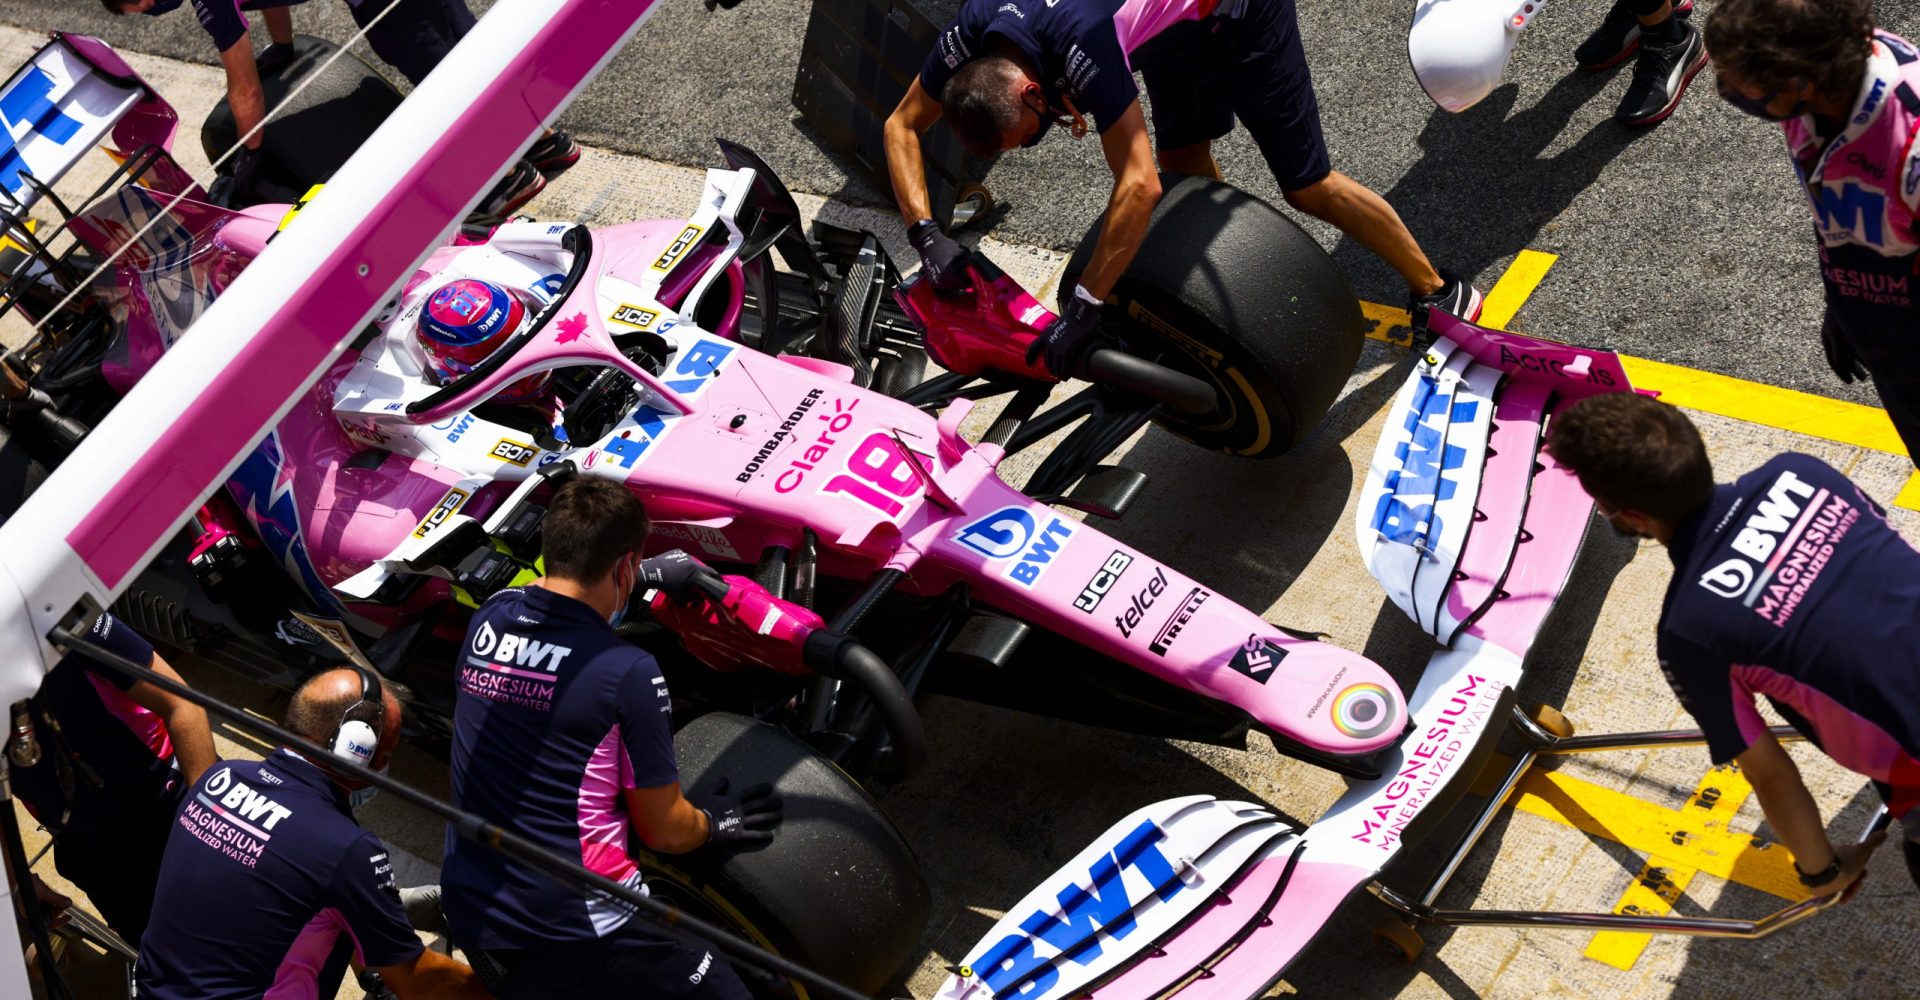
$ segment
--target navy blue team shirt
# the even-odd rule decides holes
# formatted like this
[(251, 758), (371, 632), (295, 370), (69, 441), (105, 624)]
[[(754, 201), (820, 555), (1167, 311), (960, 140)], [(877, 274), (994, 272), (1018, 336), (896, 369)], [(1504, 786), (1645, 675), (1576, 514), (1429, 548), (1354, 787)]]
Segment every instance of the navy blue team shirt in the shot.
[[(243, 11), (258, 11), (271, 8), (294, 6), (306, 0), (191, 0), (200, 25), (209, 33), (218, 51), (224, 52), (247, 37), (248, 25)], [(162, 15), (179, 8), (184, 0), (160, 0), (143, 13), (152, 16)]]
[(375, 967), (411, 963), (423, 950), (402, 909), (385, 845), (353, 820), (345, 794), (315, 765), (283, 748), (261, 762), (229, 761), (210, 769), (186, 794), (165, 852), (153, 913), (138, 959), (138, 994), (145, 1000), (257, 1000), (273, 989), (273, 997), (317, 997), (323, 968), (343, 933), (350, 938), (362, 963)]
[[(678, 781), (670, 727), (670, 704), (664, 679), (652, 657), (623, 639), (586, 603), (534, 586), (503, 591), (484, 602), (471, 621), (459, 664), (451, 762), (454, 805), (518, 833), (616, 882), (641, 888), (640, 872), (628, 854), (630, 829), (624, 790), (661, 787)], [(491, 950), (527, 948), (604, 938), (632, 917), (632, 907), (606, 897), (584, 899), (540, 873), (466, 840), (449, 830), (442, 879), (444, 906), (454, 938), (464, 947)]]
[[(1017, 0), (966, 0), (953, 22), (942, 31), (920, 72), (921, 87), (937, 102), (950, 78), (964, 63), (991, 52), (1003, 40), (1025, 55), (1040, 70), (1040, 81), (1050, 106), (1061, 109), (1063, 93), (1102, 130), (1113, 124), (1139, 96), (1114, 20), (1123, 0)], [(1052, 124), (1044, 119), (1037, 140)]]
[(1889, 526), (1877, 505), (1841, 473), (1809, 455), (1788, 453), (1717, 489), (1711, 503), (1679, 525), (1668, 549), (1675, 566), (1658, 631), (1659, 657), (1668, 681), (1705, 733), (1713, 761), (1723, 764), (1748, 748), (1766, 729), (1754, 699), (1765, 696), (1838, 763), (1890, 787), (1896, 817), (1920, 804), (1920, 598), (1920, 554)]

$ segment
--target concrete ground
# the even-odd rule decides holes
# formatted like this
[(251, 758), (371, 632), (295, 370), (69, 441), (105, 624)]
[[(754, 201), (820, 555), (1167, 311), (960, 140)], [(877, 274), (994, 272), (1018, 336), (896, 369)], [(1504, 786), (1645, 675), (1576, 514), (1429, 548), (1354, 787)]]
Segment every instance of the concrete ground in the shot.
[[(1308, 823), (1345, 789), (1341, 778), (1279, 756), (1258, 736), (1245, 752), (1134, 737), (930, 697), (922, 705), (931, 744), (928, 771), (882, 800), (926, 865), (936, 914), (901, 985), (922, 998), (1011, 904), (1117, 818), (1151, 800), (1198, 792), (1263, 798), (1291, 818)], [(1346, 393), (1312, 439), (1284, 459), (1256, 464), (1203, 453), (1152, 429), (1128, 444), (1124, 462), (1151, 475), (1153, 486), (1113, 533), (1279, 622), (1317, 630), (1382, 664), (1410, 690), (1433, 645), (1385, 600), (1350, 546), (1354, 497), (1390, 397), (1407, 372), (1401, 351), (1370, 341)], [(1351, 904), (1275, 990), (1315, 997), (1743, 997), (1791, 991), (1810, 996), (1904, 996), (1906, 954), (1920, 922), (1920, 901), (1894, 849), (1876, 858), (1863, 893), (1849, 905), (1761, 943), (1656, 939), (1625, 969), (1587, 957), (1591, 934), (1493, 929), (1428, 932), (1428, 954), (1411, 968), (1381, 961), (1366, 931), (1383, 910), (1365, 898)], [(1588, 173), (1541, 166), (1533, 181), (1565, 192), (1557, 203), (1526, 187), (1499, 203), (1534, 221), (1510, 224), (1460, 215), (1462, 231), (1485, 225), (1489, 249), (1480, 269), (1489, 283), (1522, 245), (1560, 251), (1564, 258), (1529, 302), (1515, 326), (1560, 339), (1623, 346), (1680, 364), (1692, 357), (1677, 338), (1687, 316), (1707, 316), (1730, 337), (1773, 337), (1764, 352), (1706, 348), (1721, 370), (1788, 385), (1749, 355), (1788, 349), (1796, 338), (1729, 318), (1786, 316), (1816, 300), (1804, 254), (1803, 209), (1788, 202), (1724, 213), (1725, 276), (1715, 284), (1693, 271), (1712, 263), (1686, 248), (1661, 253), (1675, 279), (1642, 310), (1598, 310), (1633, 334), (1580, 321), (1597, 310), (1573, 308), (1643, 281), (1632, 262), (1648, 256), (1607, 242), (1631, 238), (1616, 220), (1636, 191), (1620, 161), (1649, 149), (1708, 141), (1726, 110), (1696, 94), (1673, 124), (1619, 150)], [(1699, 749), (1572, 759), (1526, 787), (1532, 796), (1501, 820), (1440, 901), (1446, 906), (1607, 911), (1638, 880), (1658, 818), (1617, 803), (1557, 822), (1539, 802), (1617, 791), (1675, 813), (1695, 807), (1707, 760)], [(1686, 725), (1654, 662), (1652, 626), (1670, 568), (1662, 550), (1621, 541), (1596, 524), (1557, 615), (1535, 648), (1519, 700), (1560, 706), (1587, 733)], [(595, 149), (586, 162), (530, 207), (537, 216), (600, 223), (686, 214), (698, 185), (695, 170)], [(1702, 412), (1696, 415), (1724, 479), (1790, 447), (1823, 457), (1889, 504), (1913, 468), (1907, 458)], [(1677, 912), (1756, 916), (1786, 904), (1747, 870), (1764, 866), (1766, 828), (1750, 798), (1721, 822), (1733, 833), (1754, 836), (1734, 860), (1695, 857), (1699, 867), (1730, 866), (1735, 879), (1702, 875), (1686, 885)], [(640, 52), (670, 63), (697, 40), (664, 29), (730, 23), (746, 35), (788, 28), (752, 0), (735, 12), (705, 12), (688, 2), (664, 9), (609, 75), (629, 81), (657, 71)], [(381, 798), (362, 817), (394, 847), (402, 884), (433, 880), (444, 832), (432, 818)], [(1867, 814), (1871, 791), (1813, 751), (1794, 751), (1836, 838), (1849, 836)], [(1011, 211), (987, 251), (1029, 286), (1041, 286), (1060, 263), (1058, 230), (1020, 229)], [(136, 53), (133, 63), (195, 122), (220, 92), (216, 70)], [(1549, 15), (1523, 49), (1513, 92), (1538, 106), (1538, 65), (1578, 40), (1579, 9)], [(1729, 118), (1714, 163), (1779, 166), (1773, 139)], [(1341, 88), (1365, 88), (1367, 76), (1332, 53), (1320, 65), (1331, 134), (1350, 142), (1361, 126), (1332, 112)], [(1701, 211), (1774, 190), (1733, 168), (1667, 174), (1716, 188)], [(189, 680), (274, 719), (285, 700), (189, 663)], [(1467, 119), (1434, 119), (1405, 99), (1383, 103), (1378, 127), (1456, 132)], [(1538, 128), (1609, 129), (1590, 120), (1621, 83), (1591, 101), (1533, 115)], [(395, 758), (394, 774), (427, 790), (445, 791), (444, 765), (411, 748)], [(885, 219), (857, 202), (802, 195), (803, 209), (846, 224)], [(81, 19), (98, 9), (0, 1), (0, 18)], [(1444, 830), (1388, 879), (1409, 886), (1431, 867)], [(0, 65), (16, 65), (37, 42), (28, 32), (0, 29)], [(255, 756), (267, 748), (225, 729), (222, 752)], [(1895, 509), (1892, 519), (1909, 540), (1920, 540), (1920, 513)], [(1708, 306), (1693, 301), (1737, 284), (1755, 293)], [(1384, 283), (1356, 277), (1364, 298), (1398, 301)], [(1308, 35), (1336, 30), (1326, 12), (1308, 17)], [(766, 61), (784, 74), (793, 55), (771, 46)], [(1337, 247), (1340, 262), (1362, 276), (1365, 262)], [(1397, 15), (1377, 32), (1384, 47), (1399, 29)], [(1008, 200), (1019, 173), (995, 175)], [(195, 149), (181, 151), (189, 169), (205, 168)], [(674, 127), (672, 143), (708, 133)], [(1784, 299), (1759, 293), (1777, 284), (1793, 289)], [(1438, 173), (1424, 184), (1465, 183)], [(1359, 17), (1342, 30), (1374, 31)]]

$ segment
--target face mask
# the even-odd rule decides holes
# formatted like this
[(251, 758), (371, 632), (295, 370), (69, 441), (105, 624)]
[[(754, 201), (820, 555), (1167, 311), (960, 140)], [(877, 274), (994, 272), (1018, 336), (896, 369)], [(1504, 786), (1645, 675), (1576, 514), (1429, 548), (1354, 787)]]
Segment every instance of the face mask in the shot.
[[(378, 794), (379, 790), (377, 786), (369, 785), (362, 788), (349, 791), (348, 798), (348, 803), (351, 810), (356, 810), (370, 801)], [(387, 768), (383, 766), (374, 772), (383, 775), (387, 774)]]
[[(626, 598), (610, 617), (609, 622), (610, 626), (617, 628), (624, 620), (628, 612), (632, 598), (632, 592), (637, 582), (637, 571), (634, 577), (629, 577), (629, 583), (624, 589)], [(616, 573), (616, 584), (619, 576)]]
[(1775, 91), (1758, 98), (1751, 98), (1716, 81), (1716, 88), (1721, 98), (1737, 109), (1749, 115), (1771, 122), (1783, 122), (1803, 114), (1806, 106), (1804, 100), (1798, 101), (1783, 115), (1776, 115), (1767, 108), (1783, 91)]

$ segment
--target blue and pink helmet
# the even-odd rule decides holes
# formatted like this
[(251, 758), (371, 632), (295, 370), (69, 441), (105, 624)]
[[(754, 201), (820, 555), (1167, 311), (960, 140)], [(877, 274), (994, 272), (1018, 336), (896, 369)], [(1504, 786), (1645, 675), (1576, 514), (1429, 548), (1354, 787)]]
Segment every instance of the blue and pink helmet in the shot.
[[(466, 374), (505, 344), (521, 328), (529, 313), (525, 304), (513, 292), (491, 282), (464, 277), (445, 284), (429, 296), (421, 312), (416, 335), (434, 380), (442, 385)], [(519, 380), (501, 389), (489, 401), (506, 404), (532, 403), (542, 398), (547, 391), (552, 373), (544, 372)]]

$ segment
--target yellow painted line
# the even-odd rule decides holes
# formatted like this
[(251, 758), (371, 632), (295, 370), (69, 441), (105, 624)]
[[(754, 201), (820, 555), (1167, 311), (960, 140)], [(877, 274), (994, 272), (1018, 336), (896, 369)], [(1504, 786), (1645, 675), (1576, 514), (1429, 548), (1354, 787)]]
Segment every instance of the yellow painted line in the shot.
[[(1621, 362), (1636, 388), (1658, 393), (1664, 401), (1683, 407), (1816, 438), (1899, 455), (1908, 454), (1884, 409), (1777, 387), (1622, 354)], [(1526, 249), (1519, 254), (1488, 295), (1479, 324), (1496, 330), (1504, 328), (1557, 259), (1555, 255)], [(1366, 337), (1400, 347), (1411, 347), (1410, 315), (1403, 308), (1362, 301)], [(1913, 475), (1893, 502), (1899, 507), (1920, 511), (1920, 473)]]
[(1540, 283), (1557, 260), (1557, 255), (1528, 249), (1519, 253), (1486, 296), (1478, 324), (1490, 329), (1504, 330)]
[[(1697, 871), (1658, 857), (1650, 857), (1612, 912), (1619, 914), (1659, 916), (1668, 914)], [(1623, 970), (1631, 970), (1652, 938), (1652, 934), (1625, 932), (1601, 932), (1595, 934), (1584, 953), (1588, 957)]]
[(1912, 510), (1920, 510), (1920, 472), (1916, 472), (1907, 481), (1895, 499), (1895, 505)]
[[(1613, 912), (1658, 915), (1667, 915), (1696, 873), (1695, 869), (1657, 855), (1650, 858), (1616, 905)], [(1683, 812), (1701, 810), (1700, 817), (1728, 825), (1753, 790), (1734, 764), (1713, 767), (1701, 779)], [(1625, 932), (1599, 932), (1592, 937), (1584, 953), (1588, 957), (1623, 970), (1631, 969), (1652, 939), (1652, 934)]]
[[(1752, 834), (1732, 832), (1725, 820), (1703, 809), (1673, 810), (1560, 773), (1534, 770), (1521, 779), (1509, 804), (1517, 811), (1537, 816), (1625, 846), (1632, 850), (1793, 901), (1806, 898), (1787, 850)], [(1505, 767), (1490, 764), (1473, 790), (1482, 796), (1493, 793)]]

